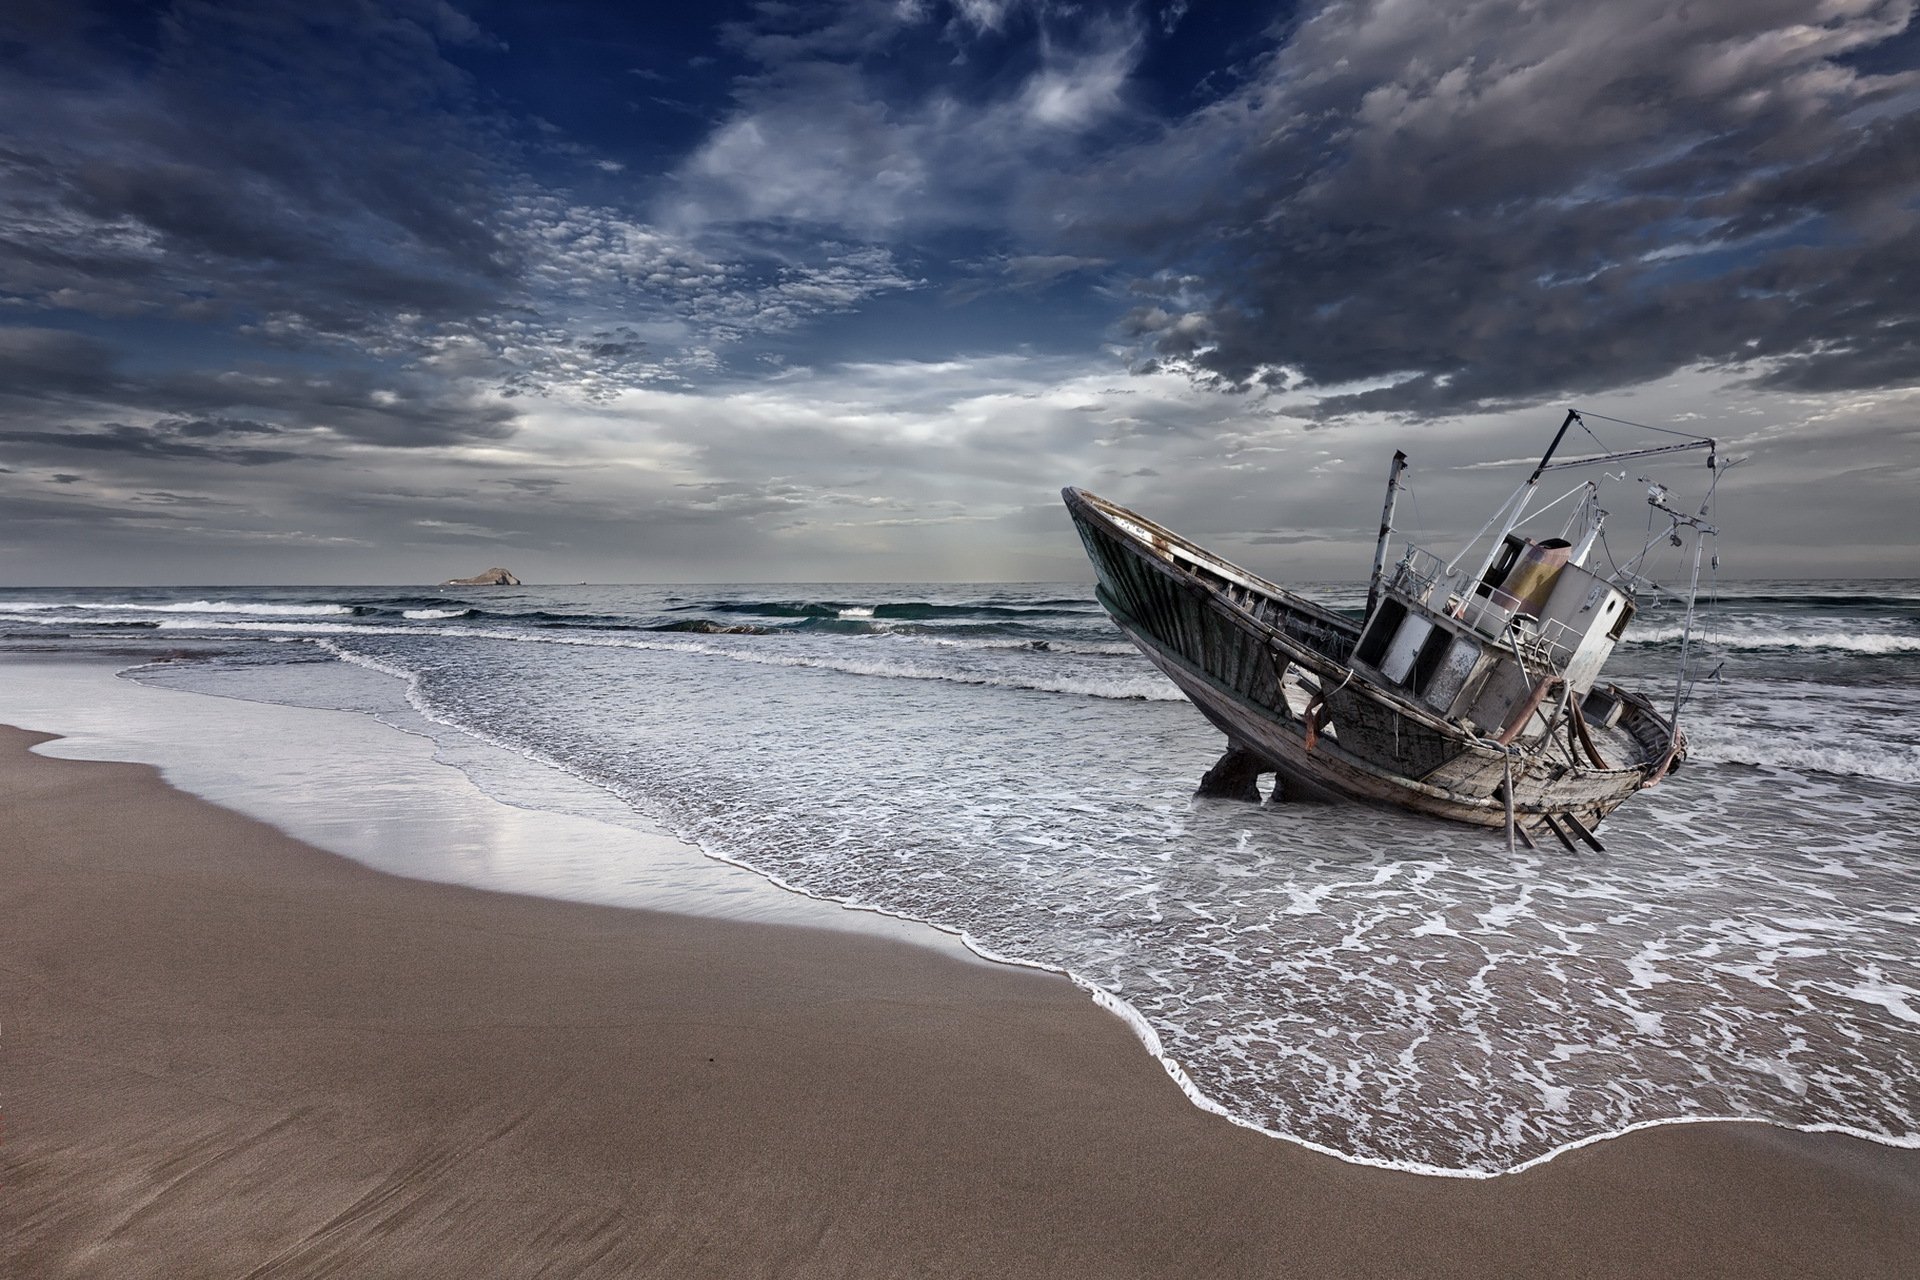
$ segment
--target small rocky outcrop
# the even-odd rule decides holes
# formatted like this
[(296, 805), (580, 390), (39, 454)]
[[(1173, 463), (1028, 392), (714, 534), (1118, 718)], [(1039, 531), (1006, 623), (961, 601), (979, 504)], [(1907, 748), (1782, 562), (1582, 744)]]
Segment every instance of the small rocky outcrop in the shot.
[(469, 578), (457, 578), (443, 582), (441, 586), (518, 586), (522, 585), (519, 579), (507, 569), (499, 567), (491, 567), (480, 574)]

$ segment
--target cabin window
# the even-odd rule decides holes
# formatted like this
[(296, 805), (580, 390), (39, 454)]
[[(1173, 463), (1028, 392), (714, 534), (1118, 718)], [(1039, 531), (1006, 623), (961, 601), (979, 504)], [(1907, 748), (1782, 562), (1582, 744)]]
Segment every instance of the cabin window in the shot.
[(1416, 658), (1412, 673), (1412, 688), (1416, 696), (1424, 693), (1439, 667), (1452, 641), (1452, 633), (1442, 627), (1435, 627), (1423, 643)]
[(1503, 583), (1519, 557), (1524, 543), (1516, 535), (1509, 534), (1496, 557), (1476, 589), (1476, 594), (1487, 598)]
[(1374, 615), (1365, 637), (1355, 651), (1355, 660), (1370, 666), (1378, 667), (1379, 662), (1408, 613), (1404, 605), (1391, 599), (1382, 602)]
[(1633, 610), (1627, 607), (1624, 600), (1616, 596), (1607, 605), (1607, 610), (1618, 610), (1618, 615), (1613, 621), (1608, 633), (1609, 640), (1618, 642), (1633, 614)]

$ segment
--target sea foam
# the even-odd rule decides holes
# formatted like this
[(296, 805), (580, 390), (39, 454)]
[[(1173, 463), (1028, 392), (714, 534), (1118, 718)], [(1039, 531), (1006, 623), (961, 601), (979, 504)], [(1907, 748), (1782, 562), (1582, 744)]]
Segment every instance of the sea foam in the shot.
[[(785, 589), (604, 589), (515, 597), (526, 612), (407, 618), (459, 602), (381, 592), (351, 598), (356, 615), (114, 614), (163, 623), (169, 648), (198, 633), (242, 663), (261, 663), (266, 640), (322, 648), (405, 680), (409, 699), (435, 726), (587, 779), (717, 856), (814, 897), (936, 924), (985, 955), (1066, 972), (1127, 1021), (1195, 1101), (1244, 1125), (1367, 1164), (1477, 1178), (1525, 1168), (1570, 1148), (1650, 1125), (1736, 1116), (1920, 1145), (1920, 962), (1910, 944), (1920, 913), (1911, 831), (1920, 827), (1920, 779), (1906, 728), (1920, 716), (1920, 691), (1881, 646), (1805, 647), (1835, 635), (1895, 640), (1914, 631), (1880, 602), (1852, 621), (1838, 602), (1756, 607), (1710, 628), (1780, 641), (1715, 654), (1724, 678), (1698, 687), (1685, 712), (1694, 751), (1685, 767), (1608, 819), (1605, 856), (1507, 850), (1497, 838), (1354, 808), (1193, 801), (1192, 783), (1219, 753), (1220, 736), (1072, 590), (812, 587)], [(1624, 646), (1608, 674), (1633, 688), (1665, 679), (1673, 657), (1669, 614), (1648, 606), (1649, 642)], [(674, 634), (650, 630), (694, 614), (751, 621), (770, 635)], [(170, 662), (165, 680), (191, 680), (192, 668)]]
[(352, 615), (354, 611), (351, 606), (336, 604), (308, 604), (195, 600), (183, 602), (93, 601), (42, 601), (0, 602), (0, 610), (19, 611), (64, 610), (78, 613), (95, 612), (137, 612), (141, 613), (312, 617)]
[[(1067, 972), (1129, 1021), (1190, 1096), (1239, 1123), (1371, 1165), (1480, 1178), (1531, 1166), (1563, 1150), (1650, 1124), (1739, 1116), (1920, 1144), (1920, 1031), (1902, 1017), (1920, 977), (1884, 902), (1915, 894), (1916, 869), (1888, 840), (1881, 807), (1836, 808), (1849, 783), (1822, 773), (1719, 774), (1703, 791), (1683, 772), (1609, 825), (1605, 860), (1513, 855), (1483, 836), (1350, 809), (1189, 804), (1187, 793), (1214, 744), (1196, 717), (1160, 703), (1081, 701), (1037, 720), (988, 686), (932, 680), (906, 704), (883, 682), (818, 681), (834, 671), (755, 660), (763, 674), (730, 675), (673, 646), (564, 638), (568, 661), (519, 663), (493, 645), (451, 651), (404, 637), (329, 640), (329, 646), (407, 674), (419, 704), (454, 726), (601, 784), (708, 850), (806, 893), (959, 931), (981, 953)], [(1827, 815), (1817, 833), (1799, 824), (1811, 804)], [(633, 694), (606, 705), (586, 695), (622, 687)], [(1837, 848), (1853, 878), (1832, 874)]]

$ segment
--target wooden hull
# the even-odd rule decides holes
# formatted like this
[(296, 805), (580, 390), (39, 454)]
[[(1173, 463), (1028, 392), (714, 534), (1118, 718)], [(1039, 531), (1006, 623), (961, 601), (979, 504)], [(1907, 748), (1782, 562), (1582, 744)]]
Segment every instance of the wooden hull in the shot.
[(1372, 683), (1348, 664), (1360, 625), (1217, 557), (1133, 513), (1073, 488), (1063, 494), (1099, 578), (1098, 598), (1117, 624), (1230, 741), (1278, 776), (1288, 798), (1353, 800), (1397, 807), (1451, 821), (1498, 828), (1506, 822), (1505, 780), (1511, 767), (1514, 813), (1524, 828), (1542, 830), (1550, 819), (1569, 814), (1591, 828), (1633, 793), (1675, 767), (1685, 748), (1645, 698), (1615, 689), (1627, 712), (1605, 745), (1613, 768), (1596, 769), (1552, 738), (1516, 755)]

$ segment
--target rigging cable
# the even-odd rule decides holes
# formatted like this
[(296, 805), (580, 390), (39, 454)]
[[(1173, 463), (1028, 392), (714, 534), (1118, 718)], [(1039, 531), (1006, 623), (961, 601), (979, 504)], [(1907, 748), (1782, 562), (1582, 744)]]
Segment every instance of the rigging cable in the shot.
[(1584, 415), (1579, 415), (1576, 419), (1584, 432), (1593, 440), (1603, 453), (1615, 452), (1602, 441), (1586, 422)]
[[(1717, 548), (1709, 559), (1709, 599), (1701, 629), (1701, 643), (1704, 647), (1713, 641), (1715, 624), (1719, 620), (1717, 614), (1717, 579), (1719, 560)], [(1719, 480), (1725, 472), (1745, 459), (1736, 459), (1717, 468), (1701, 505), (1700, 514), (1703, 518), (1715, 498)], [(1696, 677), (1688, 683), (1686, 694), (1690, 700), (1694, 687), (1703, 679), (1713, 681), (1717, 686), (1721, 681), (1721, 672), (1725, 664), (1724, 659), (1705, 675)], [(1709, 535), (1715, 537), (1717, 546), (1717, 532)], [(1696, 529), (1696, 537), (1702, 536)]]
[[(1413, 531), (1419, 540), (1418, 545), (1425, 546), (1431, 543), (1426, 529), (1415, 489), (1412, 483), (1404, 479), (1403, 472), (1402, 490), (1406, 495), (1413, 514)], [(1407, 541), (1412, 542), (1411, 537)]]
[(1689, 439), (1706, 440), (1713, 438), (1692, 433), (1616, 418), (1584, 410), (1577, 410), (1583, 421), (1588, 416), (1621, 425)]

